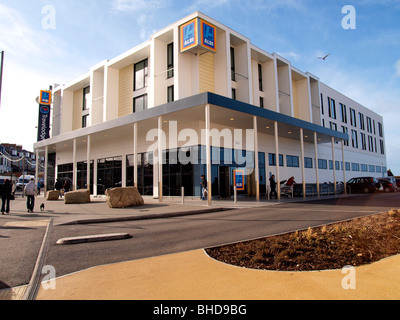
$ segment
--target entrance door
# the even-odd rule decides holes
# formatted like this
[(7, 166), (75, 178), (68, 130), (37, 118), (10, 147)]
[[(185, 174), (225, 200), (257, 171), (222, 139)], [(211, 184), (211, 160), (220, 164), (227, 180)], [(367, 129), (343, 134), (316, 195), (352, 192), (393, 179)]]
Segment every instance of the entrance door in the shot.
[(219, 169), (219, 194), (221, 198), (229, 198), (231, 197), (230, 190), (230, 168), (225, 166), (220, 166)]

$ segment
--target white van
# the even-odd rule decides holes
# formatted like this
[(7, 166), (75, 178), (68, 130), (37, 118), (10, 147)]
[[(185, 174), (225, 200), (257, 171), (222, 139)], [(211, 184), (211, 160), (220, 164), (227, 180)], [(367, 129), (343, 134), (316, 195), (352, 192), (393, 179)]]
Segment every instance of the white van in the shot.
[(31, 175), (27, 175), (23, 176), (22, 174), (18, 180), (18, 182), (16, 184), (16, 189), (19, 190), (23, 190), (25, 186), (29, 183), (31, 178), (35, 179), (35, 176)]

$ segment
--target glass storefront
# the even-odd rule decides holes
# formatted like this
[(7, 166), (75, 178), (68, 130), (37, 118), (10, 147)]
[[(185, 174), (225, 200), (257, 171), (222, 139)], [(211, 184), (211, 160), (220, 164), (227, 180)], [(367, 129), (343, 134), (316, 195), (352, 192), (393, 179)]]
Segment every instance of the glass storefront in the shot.
[[(138, 189), (141, 195), (153, 195), (153, 174), (154, 176), (153, 169), (153, 153), (143, 153), (138, 155), (138, 170), (137, 168), (138, 176)], [(134, 155), (128, 155), (127, 158), (126, 183), (127, 186), (134, 186)]]

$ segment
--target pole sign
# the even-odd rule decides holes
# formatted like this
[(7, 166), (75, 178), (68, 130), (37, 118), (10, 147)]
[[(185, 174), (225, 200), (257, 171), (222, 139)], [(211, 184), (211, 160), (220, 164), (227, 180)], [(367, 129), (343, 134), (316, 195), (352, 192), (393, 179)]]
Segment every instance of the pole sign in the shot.
[(41, 92), (40, 90), (39, 103), (39, 108), (38, 131), (38, 137), (37, 141), (40, 141), (45, 140), (50, 138), (50, 113), (52, 93), (51, 91), (46, 91), (42, 90)]
[(217, 30), (215, 26), (199, 18), (196, 18), (184, 24), (180, 28), (180, 41), (181, 39), (180, 48), (181, 52), (184, 52), (194, 48), (198, 48), (198, 47), (206, 49), (215, 53), (217, 51), (216, 36)]
[(242, 170), (234, 170), (234, 185), (235, 185), (237, 190), (239, 191), (243, 191), (245, 190), (244, 179), (244, 171)]

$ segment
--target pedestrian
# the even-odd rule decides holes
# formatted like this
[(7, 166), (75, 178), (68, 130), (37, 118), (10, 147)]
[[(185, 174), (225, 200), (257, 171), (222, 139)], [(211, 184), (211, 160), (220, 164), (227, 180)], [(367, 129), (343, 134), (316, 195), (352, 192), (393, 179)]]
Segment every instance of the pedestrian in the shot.
[(65, 193), (69, 192), (71, 185), (69, 178), (68, 180), (67, 178), (63, 186), (64, 192)]
[(39, 196), (40, 194), (41, 185), (40, 181), (38, 181), (37, 186), (37, 192)]
[(207, 181), (204, 175), (202, 175), (201, 178), (201, 188), (202, 186), (201, 195), (201, 200), (206, 200), (207, 192)]
[(59, 179), (57, 179), (54, 187), (55, 189), (55, 190), (59, 191), (59, 197), (62, 198), (62, 194), (63, 184), (61, 180)]
[(31, 178), (30, 182), (27, 184), (24, 190), (24, 195), (28, 196), (27, 197), (27, 205), (28, 213), (33, 213), (34, 208), (35, 204), (35, 196), (37, 196), (37, 186), (36, 186), (34, 178)]
[(278, 198), (276, 188), (275, 175), (272, 175), (269, 180), (270, 182), (270, 187), (271, 189), (270, 194), (270, 198), (271, 200), (273, 195), (275, 195), (276, 200)]
[(10, 211), (10, 203), (12, 192), (12, 185), (10, 181), (11, 180), (6, 179), (1, 187), (1, 197), (2, 201), (1, 212), (3, 216), (6, 212), (8, 214)]

